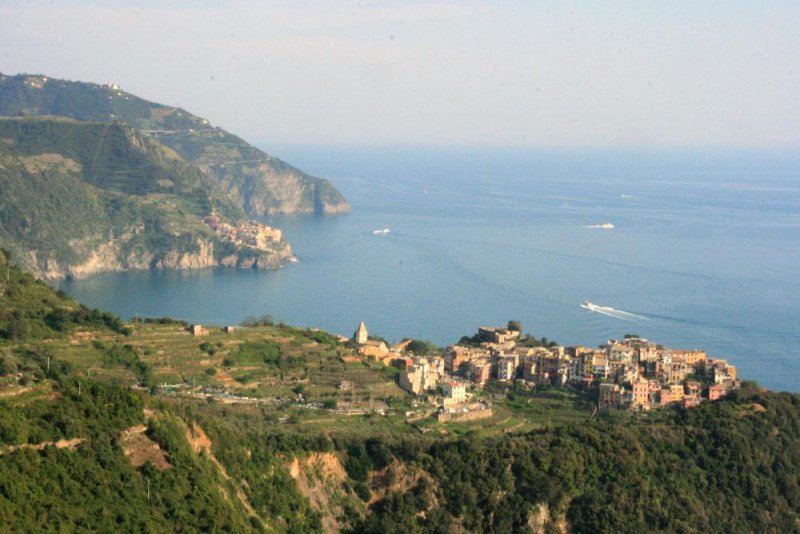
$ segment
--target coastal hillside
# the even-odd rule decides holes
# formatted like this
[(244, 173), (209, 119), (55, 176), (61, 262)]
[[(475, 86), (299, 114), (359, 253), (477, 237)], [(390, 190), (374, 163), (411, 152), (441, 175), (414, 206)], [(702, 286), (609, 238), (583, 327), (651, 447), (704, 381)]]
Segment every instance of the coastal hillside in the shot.
[[(800, 395), (768, 392), (747, 380), (722, 399), (690, 408), (664, 408), (643, 412), (594, 409), (597, 392), (540, 387), (529, 390), (489, 383), (480, 398), (491, 403), (495, 415), (479, 420), (448, 421), (426, 412), (424, 398), (408, 395), (395, 385), (398, 369), (360, 355), (357, 344), (320, 331), (277, 324), (269, 317), (250, 318), (237, 328), (193, 325), (172, 318), (135, 319), (126, 324), (110, 314), (88, 308), (14, 267), (0, 252), (0, 521), (11, 533), (55, 530), (118, 531), (355, 532), (794, 532), (800, 528)], [(430, 344), (407, 342), (405, 347), (435, 352)]]
[(233, 237), (223, 235), (203, 220), (212, 214), (232, 227), (246, 222), (246, 214), (217, 189), (206, 186), (202, 172), (187, 163), (173, 150), (124, 123), (114, 122), (85, 122), (62, 117), (42, 116), (0, 119), (0, 242), (26, 270), (45, 278), (83, 277), (100, 272), (136, 269), (190, 269), (215, 265), (276, 267), (292, 256), (289, 246), (277, 235), (257, 246), (241, 246)]
[(276, 158), (270, 156), (223, 129), (210, 126), (209, 121), (177, 108), (150, 102), (126, 92), (114, 84), (102, 85), (53, 79), (39, 75), (22, 75), (11, 76), (0, 74), (0, 115), (9, 116), (57, 115), (84, 121), (100, 122), (123, 121), (138, 131), (172, 149), (186, 162), (200, 171), (204, 180), (224, 193), (229, 200), (252, 216), (284, 214), (337, 214), (350, 212), (349, 204), (328, 180), (311, 176)]

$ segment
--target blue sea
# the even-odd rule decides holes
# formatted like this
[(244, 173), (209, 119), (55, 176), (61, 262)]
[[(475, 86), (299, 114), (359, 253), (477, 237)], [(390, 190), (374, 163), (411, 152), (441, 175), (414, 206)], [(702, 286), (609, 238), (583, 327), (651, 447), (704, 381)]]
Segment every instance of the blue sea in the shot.
[[(278, 321), (350, 335), (362, 319), (371, 333), (393, 340), (411, 336), (449, 345), (483, 325), (503, 325), (510, 319), (520, 320), (526, 332), (565, 344), (597, 345), (631, 332), (673, 348), (701, 348), (738, 366), (739, 375), (776, 390), (800, 390), (800, 153), (779, 151), (553, 150), (514, 148), (366, 148), (327, 146), (269, 146), (268, 151), (313, 174), (329, 177), (352, 204), (353, 214), (337, 217), (274, 218), (266, 221), (283, 229), (301, 263), (273, 271), (206, 270), (191, 272), (143, 272), (100, 275), (86, 280), (62, 282), (62, 287), (82, 301), (126, 317), (167, 315), (201, 323), (236, 324), (247, 316), (271, 315)], [(603, 307), (597, 312), (580, 307), (583, 300)], [(614, 225), (613, 230), (595, 227), (606, 222)]]

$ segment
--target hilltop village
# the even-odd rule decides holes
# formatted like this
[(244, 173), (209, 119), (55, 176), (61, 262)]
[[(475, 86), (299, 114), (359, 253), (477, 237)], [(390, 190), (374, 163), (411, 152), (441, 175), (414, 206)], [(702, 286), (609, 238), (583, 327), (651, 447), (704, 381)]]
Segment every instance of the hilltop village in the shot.
[(490, 417), (490, 406), (463, 406), (492, 380), (501, 385), (513, 385), (531, 388), (539, 385), (589, 387), (598, 386), (598, 405), (600, 409), (647, 410), (657, 406), (678, 405), (687, 408), (696, 406), (703, 400), (717, 400), (738, 386), (736, 368), (723, 359), (709, 358), (705, 351), (668, 348), (634, 335), (627, 335), (621, 340), (610, 340), (597, 348), (578, 346), (567, 347), (522, 335), (518, 323), (511, 321), (508, 327), (480, 327), (476, 335), (446, 348), (442, 355), (418, 355), (411, 351), (413, 341), (407, 338), (390, 347), (383, 341), (369, 338), (365, 323), (361, 323), (352, 338), (362, 356), (373, 358), (400, 369), (398, 385), (409, 393), (432, 400), (440, 406), (440, 414), (479, 411)]

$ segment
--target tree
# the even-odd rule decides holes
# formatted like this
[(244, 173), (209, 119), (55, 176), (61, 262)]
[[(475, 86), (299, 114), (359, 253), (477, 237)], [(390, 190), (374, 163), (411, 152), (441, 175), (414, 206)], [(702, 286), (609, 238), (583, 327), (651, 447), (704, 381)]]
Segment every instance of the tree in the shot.
[(522, 326), (520, 321), (516, 320), (509, 320), (507, 326), (508, 330), (519, 332), (521, 333), (522, 331)]
[(427, 355), (434, 354), (440, 352), (440, 348), (432, 342), (424, 340), (414, 340), (409, 343), (407, 347), (407, 351), (415, 354), (422, 355)]
[(6, 356), (7, 357), (0, 357), (0, 375), (4, 376), (18, 372), (17, 371), (17, 366), (15, 361)]

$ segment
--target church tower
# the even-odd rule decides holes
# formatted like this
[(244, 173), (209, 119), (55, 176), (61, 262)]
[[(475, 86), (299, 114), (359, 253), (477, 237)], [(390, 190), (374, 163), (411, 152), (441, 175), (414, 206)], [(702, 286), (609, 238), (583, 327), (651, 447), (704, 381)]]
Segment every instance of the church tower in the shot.
[(368, 332), (365, 325), (363, 321), (361, 321), (358, 327), (353, 336), (353, 341), (358, 344), (363, 344), (367, 342), (368, 338)]

